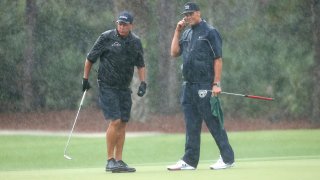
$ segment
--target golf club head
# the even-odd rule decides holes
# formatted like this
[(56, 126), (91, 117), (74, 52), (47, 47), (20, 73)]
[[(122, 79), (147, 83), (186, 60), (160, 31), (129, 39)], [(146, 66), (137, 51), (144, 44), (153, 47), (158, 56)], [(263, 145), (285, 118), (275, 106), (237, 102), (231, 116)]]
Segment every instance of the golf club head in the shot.
[(64, 153), (64, 158), (70, 160), (71, 160), (73, 159), (69, 156), (65, 154)]
[(207, 90), (200, 90), (199, 89), (198, 94), (200, 98), (204, 98), (207, 94)]

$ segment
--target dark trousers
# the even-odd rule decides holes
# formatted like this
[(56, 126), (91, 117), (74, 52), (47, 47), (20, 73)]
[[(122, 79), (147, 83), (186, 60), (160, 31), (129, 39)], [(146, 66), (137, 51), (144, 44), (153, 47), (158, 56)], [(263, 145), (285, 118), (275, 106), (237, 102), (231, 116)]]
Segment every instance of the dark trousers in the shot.
[(211, 93), (207, 92), (209, 93), (204, 98), (200, 98), (198, 94), (198, 90), (209, 89), (211, 90), (211, 85), (202, 83), (184, 83), (183, 88), (181, 101), (183, 108), (185, 121), (186, 131), (186, 136), (185, 153), (182, 159), (187, 163), (193, 167), (197, 167), (199, 161), (200, 153), (200, 142), (201, 130), (203, 119), (207, 126), (219, 149), (221, 155), (225, 163), (234, 163), (234, 153), (230, 144), (225, 130), (220, 127), (218, 118), (214, 117), (211, 112), (211, 108), (210, 101)]

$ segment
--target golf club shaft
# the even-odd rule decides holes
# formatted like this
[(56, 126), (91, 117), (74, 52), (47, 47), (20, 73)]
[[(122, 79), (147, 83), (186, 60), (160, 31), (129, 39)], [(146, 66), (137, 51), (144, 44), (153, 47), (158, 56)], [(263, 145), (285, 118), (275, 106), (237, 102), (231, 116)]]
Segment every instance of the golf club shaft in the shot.
[(272, 98), (260, 96), (250, 95), (245, 95), (245, 97), (249, 98), (258, 99), (271, 101), (275, 99)]
[[(225, 94), (229, 95), (240, 96), (254, 99), (258, 99), (271, 101), (275, 99), (267, 97), (252, 95), (248, 95), (240, 94), (225, 92), (221, 92), (221, 94)], [(213, 91), (211, 90), (206, 90), (211, 92)]]
[(81, 109), (83, 103), (87, 90), (85, 90), (82, 97), (79, 107), (78, 111), (75, 118), (72, 128), (69, 134), (68, 140), (65, 147), (64, 151), (64, 155), (66, 155), (67, 149), (68, 146), (73, 132), (76, 122), (78, 118), (79, 113)]
[[(224, 94), (238, 96), (245, 96), (245, 95), (233, 93), (225, 92), (222, 91), (221, 94)], [(211, 90), (210, 90), (211, 92), (213, 91)]]

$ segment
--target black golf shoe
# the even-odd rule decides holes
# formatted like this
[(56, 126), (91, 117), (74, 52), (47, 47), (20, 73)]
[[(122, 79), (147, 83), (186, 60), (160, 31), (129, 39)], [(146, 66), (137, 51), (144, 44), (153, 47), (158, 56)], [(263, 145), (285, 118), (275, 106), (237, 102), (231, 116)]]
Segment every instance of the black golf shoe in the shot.
[(117, 161), (117, 162), (119, 166), (119, 168), (114, 169), (113, 168), (112, 173), (124, 173), (135, 172), (136, 170), (135, 168), (131, 167), (128, 166), (124, 161), (121, 160)]
[(118, 162), (113, 158), (112, 158), (108, 160), (107, 163), (106, 167), (106, 171), (112, 171), (113, 172), (115, 170), (119, 170), (120, 168), (120, 166)]

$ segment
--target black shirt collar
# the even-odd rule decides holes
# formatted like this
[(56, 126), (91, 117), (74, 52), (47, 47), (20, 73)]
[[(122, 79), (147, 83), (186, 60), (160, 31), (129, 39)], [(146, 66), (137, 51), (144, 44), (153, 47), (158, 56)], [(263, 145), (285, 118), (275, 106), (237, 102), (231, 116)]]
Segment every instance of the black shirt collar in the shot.
[(115, 29), (116, 33), (116, 35), (117, 37), (123, 39), (121, 40), (125, 40), (130, 39), (131, 35), (131, 30), (128, 35), (129, 36), (124, 37), (120, 35), (117, 29)]

